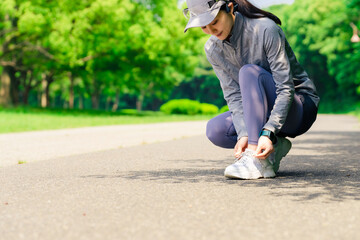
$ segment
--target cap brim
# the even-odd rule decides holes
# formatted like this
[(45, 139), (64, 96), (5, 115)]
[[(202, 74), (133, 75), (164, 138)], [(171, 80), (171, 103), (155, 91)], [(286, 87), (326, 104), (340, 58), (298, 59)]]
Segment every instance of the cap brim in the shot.
[(184, 34), (189, 28), (200, 27), (205, 26), (211, 23), (215, 18), (220, 10), (222, 5), (223, 5), (222, 1), (218, 1), (218, 6), (215, 6), (215, 8), (202, 14), (195, 16), (190, 17), (190, 18), (184, 30)]

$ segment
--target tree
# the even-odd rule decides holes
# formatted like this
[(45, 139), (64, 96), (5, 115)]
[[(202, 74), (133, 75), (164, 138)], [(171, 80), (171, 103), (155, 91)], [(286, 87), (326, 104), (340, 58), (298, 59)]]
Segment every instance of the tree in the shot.
[[(126, 64), (130, 70), (129, 74), (132, 78), (128, 85), (131, 92), (137, 96), (137, 109), (141, 110), (145, 98), (154, 95), (160, 99), (164, 99), (168, 97), (173, 87), (180, 83), (185, 77), (191, 75), (198, 63), (198, 58), (199, 54), (203, 49), (203, 42), (198, 34), (188, 34), (186, 37), (183, 33), (183, 29), (185, 25), (185, 21), (180, 10), (176, 6), (176, 1), (170, 1), (165, 2), (157, 1), (150, 1), (137, 6), (132, 15), (131, 21), (132, 23), (129, 29), (129, 34), (126, 36), (131, 44), (129, 50), (125, 55), (128, 62)], [(146, 7), (152, 9), (152, 11), (146, 11)]]
[[(172, 88), (184, 79), (192, 74), (198, 62), (198, 55), (203, 49), (199, 34), (187, 34), (187, 38), (182, 32), (185, 22), (180, 10), (176, 7), (176, 1), (142, 0), (86, 0), (74, 1), (36, 0), (32, 1), (18, 0), (5, 0), (0, 3), (0, 16), (4, 21), (0, 21), (0, 63), (3, 69), (0, 97), (3, 104), (18, 104), (20, 97), (26, 105), (29, 95), (38, 92), (41, 96), (39, 104), (44, 107), (49, 106), (50, 97), (60, 93), (62, 98), (68, 102), (67, 106), (73, 108), (77, 93), (80, 100), (84, 97), (91, 97), (93, 108), (97, 108), (102, 95), (107, 95), (105, 99), (119, 99), (120, 92), (126, 92), (137, 97), (137, 107), (140, 111), (146, 98), (154, 98), (165, 99), (170, 93)], [(68, 89), (63, 88), (68, 85)]]
[(356, 46), (351, 44), (350, 40), (352, 32), (349, 26), (352, 16), (351, 12), (357, 12), (354, 9), (357, 0), (353, 0), (353, 6), (349, 5), (349, 1), (339, 0), (335, 0), (330, 3), (324, 0), (310, 1), (312, 0), (300, 0), (289, 6), (275, 7), (270, 9), (281, 17), (284, 24), (283, 28), (293, 49), (297, 56), (300, 62), (308, 72), (314, 81), (323, 100), (322, 103), (331, 102), (330, 106), (337, 102), (342, 102), (348, 99), (357, 99), (355, 90), (359, 83), (357, 81), (360, 68), (360, 61), (356, 61), (358, 58)]

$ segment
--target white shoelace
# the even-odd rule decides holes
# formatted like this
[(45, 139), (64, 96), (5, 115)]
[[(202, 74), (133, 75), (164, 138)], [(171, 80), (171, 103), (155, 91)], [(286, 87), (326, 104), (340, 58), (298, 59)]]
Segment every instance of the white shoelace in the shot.
[(244, 152), (240, 154), (242, 155), (238, 158), (234, 160), (234, 163), (241, 162), (239, 163), (244, 162), (246, 156), (247, 157), (252, 157), (252, 156), (251, 152), (247, 151)]

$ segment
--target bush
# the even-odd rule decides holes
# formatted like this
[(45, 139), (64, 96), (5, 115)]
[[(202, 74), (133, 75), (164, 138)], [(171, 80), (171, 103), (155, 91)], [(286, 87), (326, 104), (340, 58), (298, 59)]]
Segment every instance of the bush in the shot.
[(174, 99), (164, 104), (160, 107), (160, 111), (161, 111), (167, 114), (178, 114), (195, 115), (201, 113), (201, 104), (197, 101), (186, 99)]
[(223, 106), (220, 110), (220, 113), (223, 113), (229, 111), (229, 109), (227, 105)]
[(206, 103), (202, 103), (201, 106), (201, 114), (207, 115), (216, 114), (219, 112), (219, 108), (215, 105)]
[(167, 114), (182, 114), (191, 115), (200, 114), (209, 115), (218, 113), (219, 111), (218, 107), (212, 104), (206, 103), (200, 103), (197, 101), (186, 99), (174, 99), (176, 100), (171, 100), (160, 107), (160, 111), (161, 111)]

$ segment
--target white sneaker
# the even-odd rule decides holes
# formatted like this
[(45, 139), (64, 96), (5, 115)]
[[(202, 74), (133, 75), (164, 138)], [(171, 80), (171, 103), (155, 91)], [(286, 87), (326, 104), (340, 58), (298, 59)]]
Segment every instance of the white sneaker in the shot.
[(283, 137), (279, 137), (277, 138), (277, 142), (274, 146), (275, 152), (272, 153), (269, 158), (270, 163), (273, 165), (273, 169), (275, 173), (278, 171), (280, 164), (281, 159), (287, 155), (287, 154), (290, 150), (292, 146), (291, 142), (287, 139)]
[(225, 177), (231, 178), (242, 179), (257, 179), (262, 177), (267, 178), (275, 177), (276, 176), (272, 166), (268, 160), (269, 159), (261, 160), (254, 157), (254, 151), (250, 150), (251, 149), (247, 149), (242, 154), (241, 158), (231, 165), (226, 168), (224, 173)]

